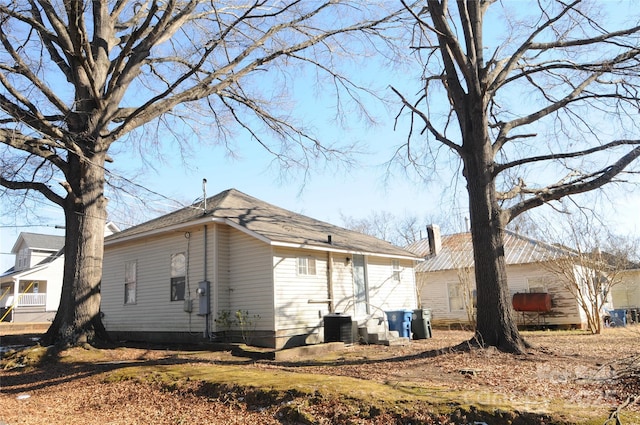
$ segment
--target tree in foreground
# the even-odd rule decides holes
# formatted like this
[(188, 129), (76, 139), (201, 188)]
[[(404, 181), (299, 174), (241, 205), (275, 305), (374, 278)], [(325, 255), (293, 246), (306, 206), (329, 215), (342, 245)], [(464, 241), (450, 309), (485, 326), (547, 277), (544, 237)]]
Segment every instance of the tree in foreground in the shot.
[(461, 163), (467, 186), (477, 291), (477, 324), (475, 340), (508, 352), (522, 352), (526, 347), (514, 320), (507, 284), (504, 251), (504, 227), (518, 215), (541, 205), (600, 188), (605, 184), (626, 179), (635, 159), (640, 155), (640, 142), (637, 138), (640, 82), (640, 28), (630, 14), (617, 9), (631, 24), (606, 18), (599, 3), (547, 0), (525, 4), (518, 2), (428, 0), (418, 7), (405, 5), (415, 20), (412, 50), (424, 69), (418, 98), (414, 99), (394, 88), (411, 117), (411, 129), (405, 147), (405, 160), (420, 168), (440, 158), (443, 146)]
[[(319, 2), (255, 0), (244, 2), (175, 1), (83, 1), (15, 0), (0, 3), (0, 140), (4, 146), (0, 154), (0, 185), (14, 193), (41, 195), (64, 210), (66, 231), (63, 287), (59, 310), (43, 341), (63, 345), (97, 341), (107, 337), (99, 313), (103, 250), (103, 232), (107, 211), (105, 184), (114, 144), (121, 153), (137, 150), (163, 151), (157, 138), (163, 134), (188, 139), (198, 130), (222, 144), (232, 144), (233, 129), (240, 129), (275, 157), (282, 165), (308, 167), (313, 161), (343, 156), (347, 149), (323, 144), (288, 115), (291, 109), (286, 98), (277, 98), (278, 91), (285, 93), (293, 67), (312, 67), (316, 75), (326, 75), (337, 92), (356, 101), (359, 88), (335, 69), (334, 63), (375, 46), (371, 38), (391, 13), (371, 3), (365, 8), (357, 2)], [(10, 191), (1, 193), (6, 200)]]

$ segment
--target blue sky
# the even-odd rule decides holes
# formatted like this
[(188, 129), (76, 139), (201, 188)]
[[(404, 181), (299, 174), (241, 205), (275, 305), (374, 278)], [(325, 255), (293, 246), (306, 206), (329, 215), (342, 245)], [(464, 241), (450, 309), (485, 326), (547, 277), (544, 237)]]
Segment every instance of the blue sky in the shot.
[[(306, 182), (302, 183), (303, 173), (294, 174), (284, 180), (280, 178), (280, 170), (271, 164), (273, 158), (241, 131), (237, 136), (236, 159), (227, 158), (224, 149), (194, 140), (189, 156), (183, 158), (174, 146), (163, 149), (165, 162), (157, 166), (157, 172), (138, 173), (139, 158), (127, 154), (116, 156), (115, 166), (124, 176), (133, 180), (139, 185), (161, 195), (166, 199), (147, 200), (148, 214), (138, 214), (148, 218), (190, 203), (202, 196), (202, 179), (207, 178), (207, 194), (211, 196), (223, 190), (234, 188), (270, 203), (325, 221), (342, 225), (341, 215), (363, 219), (373, 212), (388, 211), (396, 216), (413, 215), (422, 218), (445, 216), (450, 218), (462, 231), (466, 209), (465, 183), (456, 167), (443, 160), (430, 185), (415, 181), (402, 174), (401, 169), (395, 168), (392, 175), (387, 175), (384, 163), (390, 159), (397, 147), (405, 141), (409, 123), (405, 120), (394, 130), (394, 118), (400, 107), (383, 108), (378, 105), (372, 109), (379, 123), (376, 127), (360, 120), (349, 119), (348, 128), (340, 128), (335, 121), (332, 104), (322, 91), (318, 91), (307, 75), (291, 81), (292, 96), (298, 101), (297, 115), (307, 120), (321, 140), (360, 141), (367, 151), (356, 158), (360, 165), (349, 169), (320, 166), (312, 169)], [(19, 219), (15, 222), (3, 214), (0, 206), (0, 272), (12, 266), (15, 258), (9, 253), (20, 231), (54, 234), (63, 234), (53, 226), (63, 224), (62, 213), (57, 207), (48, 204), (42, 206), (45, 227), (26, 226), (27, 222)], [(617, 193), (601, 204), (603, 212), (620, 233), (640, 234), (640, 222), (636, 213), (640, 210), (640, 194), (628, 193)], [(371, 61), (360, 70), (362, 79), (376, 85), (376, 91), (393, 99), (389, 84), (399, 85), (406, 80), (407, 84), (400, 88), (410, 96), (416, 92), (415, 79), (410, 79), (411, 71), (402, 67), (382, 73), (379, 62)], [(114, 220), (122, 229), (136, 222), (119, 217)], [(162, 144), (174, 145), (169, 141), (160, 140)], [(633, 4), (622, 2), (629, 7)]]

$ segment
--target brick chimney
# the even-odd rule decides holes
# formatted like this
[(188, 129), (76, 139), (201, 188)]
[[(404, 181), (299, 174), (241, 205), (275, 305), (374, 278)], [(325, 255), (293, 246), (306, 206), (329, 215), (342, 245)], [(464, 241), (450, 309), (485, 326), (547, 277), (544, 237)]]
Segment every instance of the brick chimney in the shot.
[(431, 224), (427, 226), (427, 230), (429, 246), (431, 255), (437, 255), (441, 251), (442, 245), (440, 229), (438, 225)]

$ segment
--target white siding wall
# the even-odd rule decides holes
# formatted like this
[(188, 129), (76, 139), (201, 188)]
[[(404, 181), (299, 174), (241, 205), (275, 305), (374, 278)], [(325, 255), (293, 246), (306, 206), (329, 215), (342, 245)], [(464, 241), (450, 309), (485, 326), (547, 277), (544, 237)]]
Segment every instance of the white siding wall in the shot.
[(463, 322), (467, 322), (467, 315), (464, 310), (450, 311), (449, 306), (448, 284), (459, 284), (459, 280), (455, 271), (441, 271), (443, 272), (425, 273), (417, 273), (416, 277), (420, 295), (422, 308), (431, 310), (432, 321), (433, 325)]
[(57, 311), (60, 301), (63, 277), (64, 257), (59, 257), (44, 267), (31, 271), (26, 272), (18, 277), (20, 281), (25, 281), (27, 284), (33, 281), (47, 282), (39, 287), (39, 293), (46, 293), (45, 310), (49, 312), (53, 312)]
[(52, 255), (56, 253), (52, 251), (43, 251), (31, 250), (30, 253), (29, 263), (27, 267), (27, 268), (34, 267), (44, 260), (48, 258)]
[[(507, 267), (508, 283), (511, 295), (520, 292), (529, 292), (529, 286), (539, 286), (543, 281), (546, 291), (552, 295), (552, 312), (538, 318), (534, 313), (523, 316), (521, 312), (515, 315), (519, 323), (533, 324), (539, 319), (541, 324), (558, 325), (579, 325), (584, 322), (583, 315), (572, 296), (562, 285), (556, 277), (538, 264), (526, 264), (524, 265), (512, 265)], [(449, 304), (448, 284), (460, 284), (456, 271), (449, 270), (440, 272), (426, 273), (420, 273), (416, 277), (421, 299), (422, 307), (431, 309), (433, 325), (446, 325), (463, 322), (467, 322), (467, 315), (465, 310), (450, 311)]]
[(412, 310), (417, 308), (417, 298), (415, 282), (415, 275), (411, 261), (400, 261), (400, 280), (396, 281), (393, 277), (393, 271), (392, 260), (389, 258), (368, 256), (366, 260), (367, 264), (367, 273), (369, 293), (369, 302), (371, 306), (370, 314), (374, 314), (374, 310), (380, 311), (384, 311), (406, 309)]
[(640, 270), (630, 270), (622, 273), (620, 277), (622, 282), (615, 284), (612, 288), (611, 293), (613, 301), (613, 306), (617, 309), (630, 307), (632, 308), (636, 308), (640, 307)]
[[(278, 248), (275, 252), (273, 263), (275, 274), (276, 329), (280, 334), (293, 335), (314, 332), (318, 332), (322, 324), (322, 317), (329, 313), (328, 303), (316, 303), (308, 301), (328, 300), (329, 296), (327, 273), (327, 252)], [(299, 275), (297, 268), (297, 257), (315, 258), (316, 275)]]
[(45, 269), (47, 275), (46, 280), (47, 280), (46, 291), (46, 311), (57, 311), (60, 303), (61, 293), (63, 280), (64, 264), (64, 257), (62, 256), (50, 263)]
[(354, 291), (353, 272), (351, 256), (347, 254), (332, 254), (332, 288), (334, 304), (334, 311), (350, 315), (353, 315), (354, 309)]

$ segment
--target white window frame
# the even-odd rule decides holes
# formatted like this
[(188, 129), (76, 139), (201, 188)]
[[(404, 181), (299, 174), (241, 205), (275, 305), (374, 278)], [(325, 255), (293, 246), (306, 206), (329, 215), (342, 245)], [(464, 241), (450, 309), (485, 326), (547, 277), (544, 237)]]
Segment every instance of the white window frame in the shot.
[(544, 293), (548, 292), (547, 284), (547, 280), (543, 278), (528, 278), (527, 281), (527, 288), (529, 293), (537, 292), (541, 292)]
[(23, 270), (21, 269), (26, 269), (28, 265), (29, 253), (29, 248), (23, 248), (19, 250), (17, 258), (18, 258), (17, 264), (17, 268)]
[(395, 282), (400, 282), (401, 280), (401, 273), (400, 260), (396, 259), (395, 259), (393, 260), (392, 261), (392, 277)]
[[(187, 260), (185, 252), (171, 254), (170, 269), (170, 301), (184, 301), (186, 298), (186, 276)], [(181, 293), (176, 289), (182, 287)]]
[(124, 305), (137, 304), (137, 260), (125, 262), (124, 294)]
[(297, 275), (302, 276), (315, 276), (317, 273), (317, 265), (316, 258), (311, 256), (304, 256), (302, 257), (297, 257)]
[[(464, 289), (462, 283), (452, 282), (448, 282), (447, 285), (447, 296), (449, 312), (457, 312), (466, 311), (465, 306), (465, 302), (463, 293)], [(459, 308), (453, 308), (457, 305), (455, 304), (459, 304)]]

